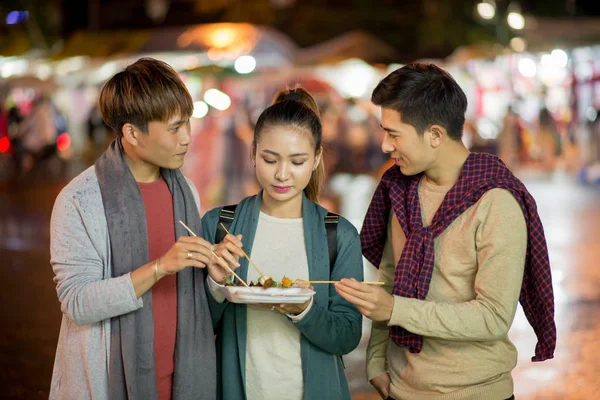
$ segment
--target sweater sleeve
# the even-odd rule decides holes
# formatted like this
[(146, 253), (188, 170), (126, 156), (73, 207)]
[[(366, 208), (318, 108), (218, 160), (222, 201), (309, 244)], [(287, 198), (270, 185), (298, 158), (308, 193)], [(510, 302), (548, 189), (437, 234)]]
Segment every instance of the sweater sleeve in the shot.
[(458, 303), (437, 302), (394, 296), (394, 306), (389, 325), (398, 325), (416, 334), (448, 340), (481, 341), (497, 339), (506, 335), (512, 323), (516, 310), (522, 283), (527, 245), (527, 229), (523, 213), (517, 201), (508, 191), (501, 189), (493, 189), (482, 197), (483, 205), (478, 216), (480, 223), (477, 229), (475, 240), (478, 264), (478, 269), (474, 281), (475, 298), (469, 301)]
[[(344, 355), (355, 349), (360, 342), (362, 317), (359, 311), (336, 292), (334, 286), (330, 284), (329, 295), (329, 303), (327, 308), (315, 303), (303, 318), (293, 322), (300, 331), (310, 342), (324, 351), (338, 355)], [(338, 227), (338, 254), (331, 275), (331, 280), (339, 280), (343, 278), (353, 278), (359, 281), (363, 281), (363, 267), (360, 243), (357, 231), (347, 220), (341, 218)]]
[[(389, 327), (384, 323), (372, 322), (371, 335), (368, 343), (366, 355), (366, 369), (367, 379), (370, 380), (387, 372), (388, 368), (387, 363), (387, 349), (389, 341)], [(392, 212), (388, 225), (387, 240), (385, 244), (379, 269), (379, 280), (385, 283), (383, 287), (388, 293), (392, 292), (394, 281), (394, 274), (397, 262), (396, 261), (397, 257), (395, 253), (400, 254), (406, 240), (404, 235), (401, 229), (392, 232), (392, 224), (394, 221), (399, 229), (399, 226)]]
[[(213, 327), (216, 327), (229, 303), (225, 298), (218, 293), (218, 289), (215, 285), (217, 284), (212, 285), (208, 277), (205, 283), (207, 291), (207, 298), (211, 314), (213, 325)], [(216, 208), (206, 213), (202, 219), (202, 230), (204, 239), (214, 244), (215, 234), (219, 218), (220, 208)]]
[(51, 263), (55, 276), (55, 281), (62, 312), (78, 325), (87, 325), (137, 310), (143, 306), (142, 299), (137, 297), (129, 274), (113, 278), (104, 276), (104, 267), (108, 260), (103, 259), (91, 237), (97, 230), (98, 220), (94, 220), (97, 216), (85, 214), (85, 210), (69, 191), (69, 195), (63, 191), (57, 198), (51, 217)]

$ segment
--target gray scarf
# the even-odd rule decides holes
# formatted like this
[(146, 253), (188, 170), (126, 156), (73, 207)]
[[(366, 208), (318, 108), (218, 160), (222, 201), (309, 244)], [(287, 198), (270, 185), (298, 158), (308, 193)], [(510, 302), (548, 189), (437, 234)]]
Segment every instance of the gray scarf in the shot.
[[(216, 359), (213, 330), (205, 290), (206, 270), (189, 267), (177, 273), (177, 292), (178, 308), (173, 391), (173, 400), (201, 399), (212, 400), (216, 398)], [(112, 255), (112, 277), (124, 275), (149, 262), (146, 218), (143, 200), (138, 186), (124, 158), (121, 140), (117, 138), (95, 164), (107, 221)], [(141, 309), (111, 319), (111, 338), (109, 370), (109, 399), (114, 400), (148, 400), (157, 399), (157, 393), (154, 351), (154, 332), (152, 306), (152, 291), (148, 290), (142, 297), (144, 305)], [(196, 234), (201, 235), (201, 225), (199, 213), (190, 188), (180, 170), (161, 169), (161, 173), (173, 195), (174, 221), (183, 220)], [(188, 234), (180, 224), (176, 223), (176, 237), (184, 236)]]

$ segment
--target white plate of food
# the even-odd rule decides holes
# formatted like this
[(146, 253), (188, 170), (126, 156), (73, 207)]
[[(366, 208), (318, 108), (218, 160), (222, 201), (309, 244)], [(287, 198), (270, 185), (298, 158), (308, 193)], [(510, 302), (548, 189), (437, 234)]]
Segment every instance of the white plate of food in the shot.
[(309, 300), (315, 293), (311, 286), (305, 281), (298, 280), (293, 281), (285, 276), (281, 282), (274, 281), (269, 275), (264, 275), (259, 278), (257, 285), (250, 281), (249, 287), (245, 286), (240, 282), (234, 284), (232, 281), (228, 280), (224, 289), (226, 298), (233, 303), (249, 304), (258, 303), (279, 303), (277, 304), (303, 303)]
[(247, 304), (260, 303), (288, 304), (293, 303), (303, 303), (309, 300), (315, 293), (312, 289), (293, 287), (285, 288), (273, 287), (265, 289), (261, 286), (254, 286), (249, 288), (242, 286), (225, 286), (224, 290), (227, 300), (233, 303)]

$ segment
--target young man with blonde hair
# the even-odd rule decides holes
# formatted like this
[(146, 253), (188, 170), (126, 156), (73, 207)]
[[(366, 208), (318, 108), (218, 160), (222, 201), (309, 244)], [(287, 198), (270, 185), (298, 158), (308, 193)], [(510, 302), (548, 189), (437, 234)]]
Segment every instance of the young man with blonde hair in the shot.
[[(119, 135), (95, 164), (70, 182), (57, 197), (51, 219), (51, 262), (63, 315), (50, 392), (50, 399), (216, 399), (216, 361), (212, 327), (205, 287), (207, 272), (217, 281), (221, 281), (227, 272), (214, 260), (211, 244), (199, 237), (191, 237), (180, 223), (180, 219), (200, 236), (199, 198), (195, 186), (179, 172), (191, 142), (189, 119), (192, 113), (192, 98), (176, 72), (164, 62), (152, 59), (140, 59), (111, 78), (102, 89), (99, 102), (104, 120)], [(227, 235), (220, 251), (234, 269), (238, 265), (240, 238)]]

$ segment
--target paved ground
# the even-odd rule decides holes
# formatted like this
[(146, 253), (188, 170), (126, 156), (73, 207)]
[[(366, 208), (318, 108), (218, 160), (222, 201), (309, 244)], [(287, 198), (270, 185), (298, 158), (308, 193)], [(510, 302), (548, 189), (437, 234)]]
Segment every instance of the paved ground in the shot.
[[(520, 352), (519, 364), (514, 374), (516, 387), (515, 394), (518, 399), (600, 399), (600, 384), (596, 376), (600, 368), (600, 274), (600, 190), (578, 186), (564, 179), (550, 180), (534, 176), (524, 176), (525, 181), (537, 200), (546, 231), (554, 273), (559, 341), (555, 359), (540, 364), (529, 361), (536, 340), (521, 312), (518, 316), (510, 333)], [(47, 398), (55, 347), (57, 340), (61, 315), (49, 264), (49, 217), (54, 200), (64, 183), (64, 179), (58, 179), (46, 170), (41, 170), (35, 178), (22, 185), (0, 183), (0, 316), (2, 323), (0, 334), (0, 398), (17, 399)], [(347, 369), (355, 399), (375, 399), (379, 398), (364, 379), (364, 352), (365, 338), (360, 348), (345, 358)]]

